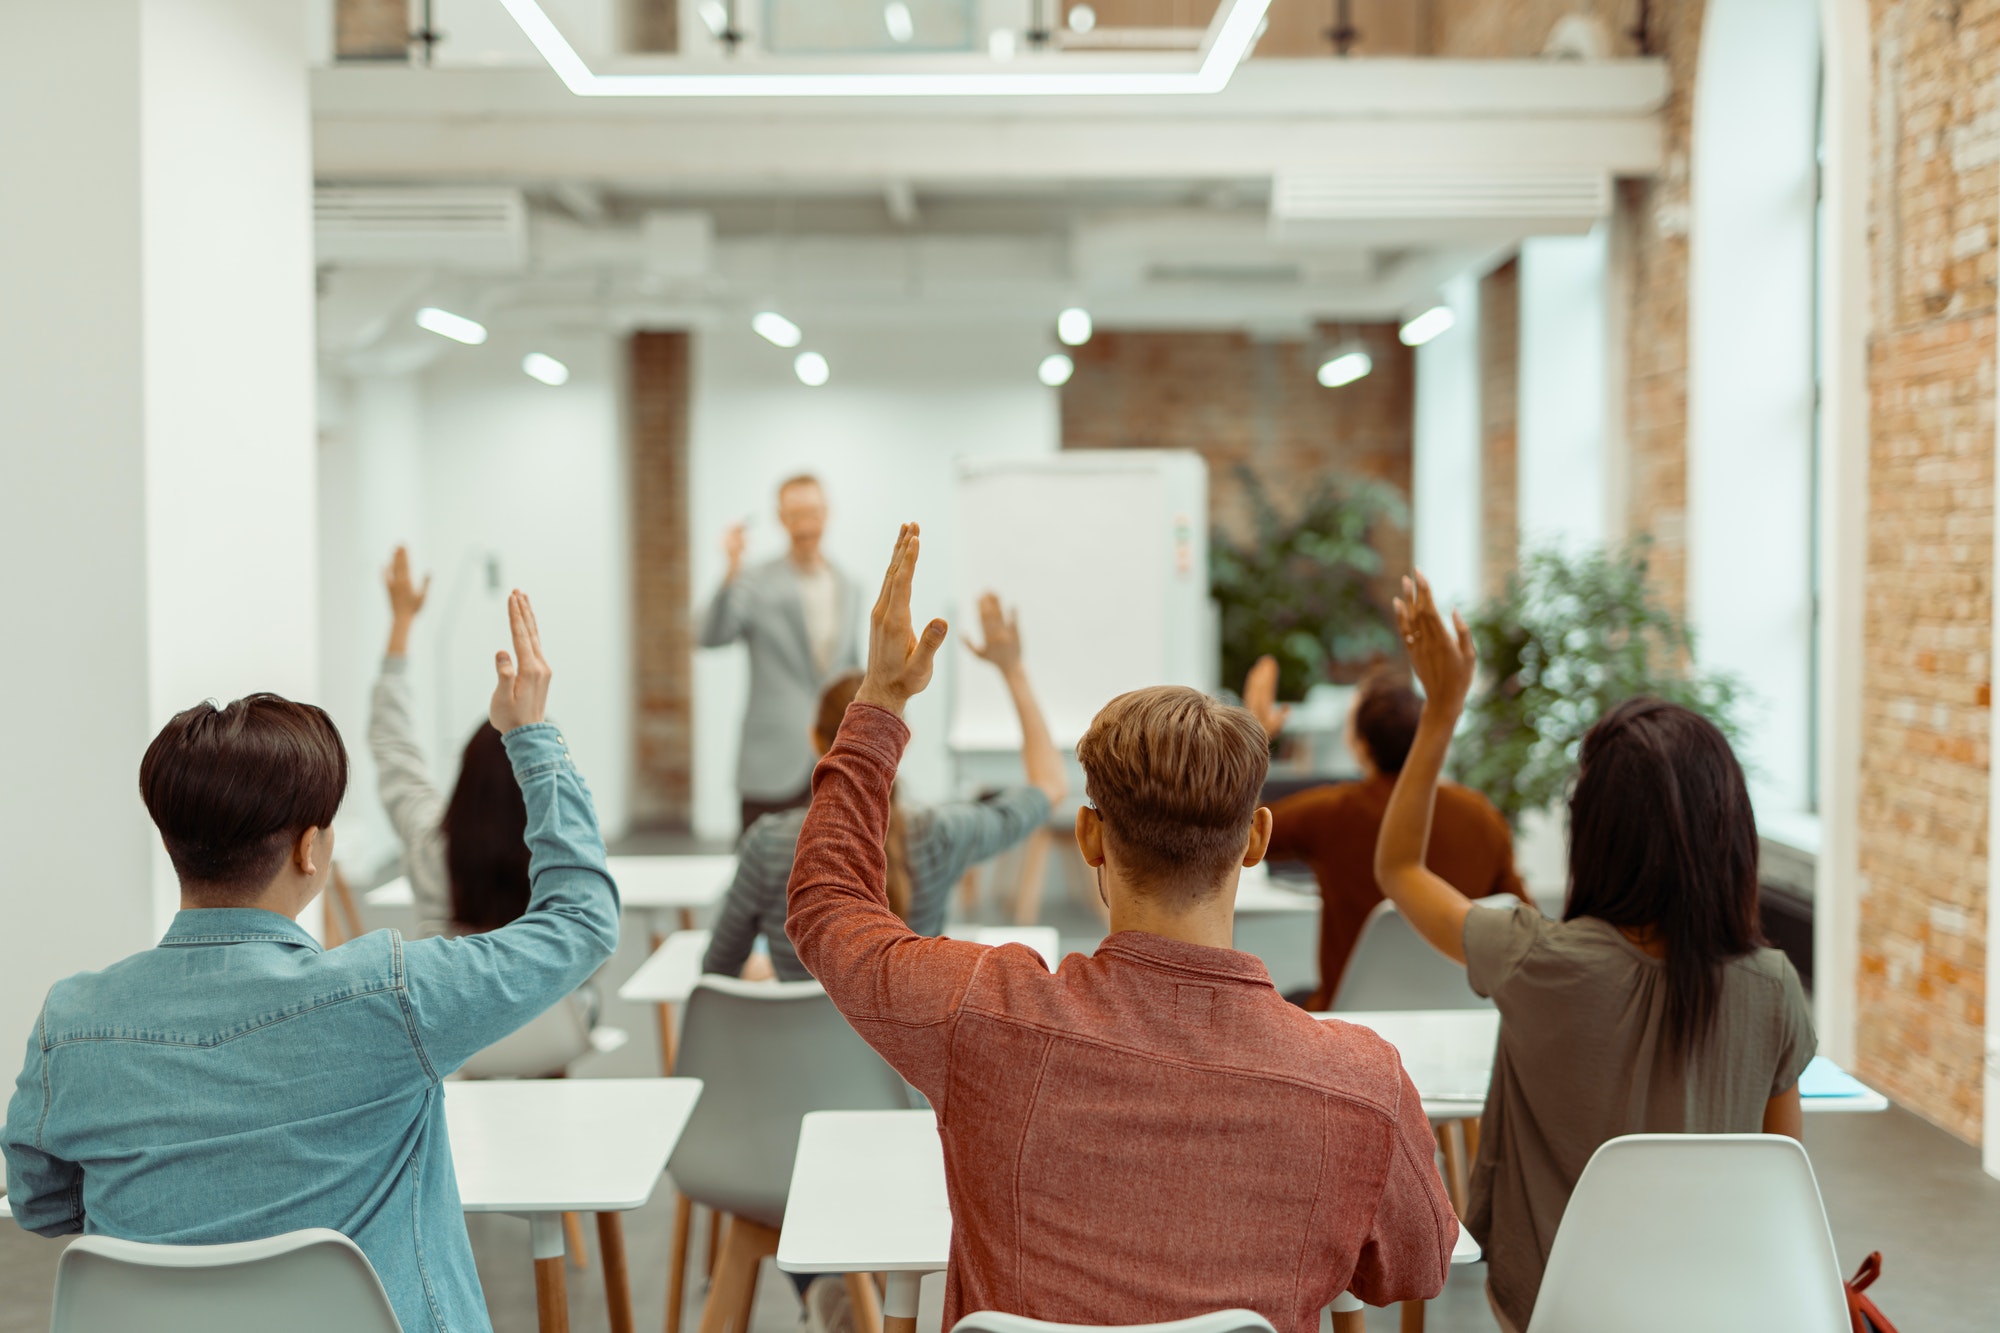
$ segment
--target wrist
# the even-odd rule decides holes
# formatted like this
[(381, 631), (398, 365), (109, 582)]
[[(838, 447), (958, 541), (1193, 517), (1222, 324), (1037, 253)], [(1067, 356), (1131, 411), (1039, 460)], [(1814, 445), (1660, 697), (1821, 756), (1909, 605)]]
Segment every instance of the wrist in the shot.
[(855, 696), (854, 702), (881, 708), (899, 718), (903, 715), (906, 697), (864, 679)]

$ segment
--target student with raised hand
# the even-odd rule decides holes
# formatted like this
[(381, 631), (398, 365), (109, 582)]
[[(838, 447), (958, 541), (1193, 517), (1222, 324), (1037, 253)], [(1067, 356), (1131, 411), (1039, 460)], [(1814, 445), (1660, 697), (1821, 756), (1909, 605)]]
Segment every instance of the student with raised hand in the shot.
[[(1377, 671), (1358, 687), (1346, 724), (1347, 743), (1361, 773), (1360, 781), (1325, 784), (1292, 794), (1272, 804), (1273, 830), (1267, 857), (1273, 861), (1304, 861), (1311, 869), (1322, 899), (1319, 950), (1320, 983), (1302, 1002), (1309, 1011), (1324, 1011), (1332, 1004), (1346, 966), (1371, 912), (1384, 899), (1374, 873), (1375, 847), (1389, 797), (1415, 737), (1423, 701), (1403, 680)], [(1438, 787), (1427, 866), (1472, 898), (1503, 894), (1528, 898), (1514, 866), (1512, 834), (1503, 816), (1481, 792), (1446, 782)], [(1276, 703), (1278, 663), (1265, 655), (1247, 673), (1243, 694), (1245, 705), (1275, 740), (1290, 710)]]
[[(990, 591), (978, 601), (984, 642), (970, 651), (1002, 672), (1022, 728), (1025, 783), (1004, 789), (987, 800), (948, 802), (925, 809), (908, 809), (892, 798), (885, 840), (887, 899), (892, 910), (920, 935), (936, 936), (943, 928), (951, 890), (969, 867), (997, 856), (1048, 823), (1052, 807), (1067, 795), (1066, 771), (1025, 674), (1017, 618)], [(759, 818), (740, 843), (737, 874), (722, 905), (703, 964), (704, 972), (738, 976), (760, 935), (765, 938), (774, 973), (781, 982), (811, 978), (785, 934), (786, 896), (805, 810), (796, 809)], [(825, 755), (863, 681), (863, 672), (851, 672), (832, 681), (821, 694), (811, 740), (817, 754)]]
[(408, 941), (385, 929), (327, 951), (295, 921), (326, 885), (348, 757), (326, 713), (267, 693), (178, 713), (150, 744), (140, 768), (140, 791), (181, 880), (181, 910), (158, 947), (52, 986), (35, 1025), (1, 1136), (10, 1204), (20, 1225), (48, 1237), (84, 1231), (158, 1244), (241, 1242), (316, 1226), (348, 1234), (372, 1261), (403, 1330), (488, 1330), (490, 1325), (462, 1215), (446, 1128), (441, 1081), (468, 1058), (567, 995), (614, 952), (620, 911), (589, 794), (544, 709), (551, 676), (528, 599), (517, 590), (508, 601), (514, 653), (498, 652), (491, 710), (525, 801), (532, 900), (518, 921), (481, 935)]
[(1393, 1049), (1364, 1028), (1310, 1017), (1278, 996), (1261, 962), (1230, 948), (1236, 878), (1263, 855), (1271, 819), (1256, 803), (1269, 760), (1264, 732), (1250, 714), (1188, 689), (1164, 686), (1123, 695), (1103, 708), (1079, 746), (1090, 803), (1078, 813), (1077, 839), (1109, 908), (1112, 932), (1092, 957), (1070, 956), (1054, 975), (1026, 948), (920, 937), (888, 907), (885, 843), (893, 777), (908, 735), (900, 714), (928, 681), (947, 626), (934, 620), (917, 635), (909, 608), (920, 532), (905, 524), (873, 612), (867, 674), (815, 776), (790, 887), (789, 933), (802, 960), (860, 1034), (929, 1099), (937, 1115), (954, 1224), (944, 1319), (982, 1308), (1062, 1322), (1113, 1324), (1169, 1320), (1236, 1306), (1258, 1310), (1283, 1333), (1309, 1333), (1343, 1290), (1374, 1304), (1429, 1297), (1442, 1289), (1457, 1228), (1433, 1160), (1433, 1134)]
[(1418, 731), (1389, 803), (1375, 857), (1381, 888), (1432, 946), (1467, 966), (1472, 989), (1495, 1000), (1502, 1021), (1466, 1222), (1486, 1251), (1489, 1301), (1503, 1331), (1527, 1328), (1552, 1242), (1575, 1183), (1596, 1147), (1616, 1136), (1639, 1132), (1802, 1133), (1798, 1078), (1815, 1051), (1815, 1038), (1800, 980), (1783, 953), (1763, 946), (1758, 927), (1757, 836), (1742, 769), (1718, 729), (1690, 710), (1655, 699), (1633, 699), (1609, 711), (1585, 737), (1570, 807), (1569, 893), (1562, 920), (1549, 920), (1530, 906), (1481, 911), (1424, 864), (1434, 793), (1476, 665), (1471, 635), (1460, 616), (1448, 628), (1421, 573), (1396, 602), (1397, 620), (1426, 697)]

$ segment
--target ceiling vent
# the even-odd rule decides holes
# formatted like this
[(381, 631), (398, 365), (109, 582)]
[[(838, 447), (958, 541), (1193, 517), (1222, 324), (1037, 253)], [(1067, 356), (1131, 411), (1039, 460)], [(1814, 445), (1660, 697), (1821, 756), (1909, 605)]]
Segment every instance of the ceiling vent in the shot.
[(319, 264), (443, 267), (482, 270), (509, 270), (523, 268), (528, 256), (527, 209), (519, 190), (495, 188), (436, 189), (420, 188), (322, 188), (315, 190), (315, 240)]
[(1370, 168), (1351, 171), (1279, 173), (1274, 182), (1271, 209), (1273, 219), (1280, 222), (1357, 222), (1446, 221), (1450, 222), (1557, 221), (1586, 224), (1609, 215), (1613, 198), (1609, 172), (1595, 168), (1435, 169)]

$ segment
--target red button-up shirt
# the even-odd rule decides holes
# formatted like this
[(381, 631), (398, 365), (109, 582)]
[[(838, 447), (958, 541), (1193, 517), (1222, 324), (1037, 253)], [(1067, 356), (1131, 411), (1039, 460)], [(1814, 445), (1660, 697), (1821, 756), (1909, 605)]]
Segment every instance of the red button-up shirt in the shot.
[(1118, 1324), (1163, 1321), (1236, 1306), (1262, 1312), (1281, 1333), (1316, 1333), (1320, 1311), (1345, 1289), (1374, 1305), (1438, 1294), (1458, 1229), (1435, 1166), (1433, 1134), (1395, 1051), (1369, 1030), (1315, 1019), (1282, 1000), (1256, 957), (1135, 932), (1112, 934), (1090, 958), (1072, 954), (1053, 975), (1030, 950), (917, 936), (887, 906), (885, 840), (892, 782), (909, 731), (888, 711), (855, 704), (818, 771), (789, 886), (788, 933), (804, 962), (858, 1032), (933, 1103), (943, 1144), (953, 1230), (944, 1324), (985, 1308), (1059, 1322)]

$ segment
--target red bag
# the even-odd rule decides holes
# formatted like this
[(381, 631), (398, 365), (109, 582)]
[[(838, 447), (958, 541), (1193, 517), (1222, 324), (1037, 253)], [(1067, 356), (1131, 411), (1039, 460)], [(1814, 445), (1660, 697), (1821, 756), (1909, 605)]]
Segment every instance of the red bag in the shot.
[(1895, 1328), (1865, 1291), (1881, 1273), (1881, 1256), (1879, 1251), (1870, 1254), (1861, 1264), (1853, 1278), (1845, 1282), (1845, 1292), (1852, 1325), (1852, 1333), (1896, 1333)]

